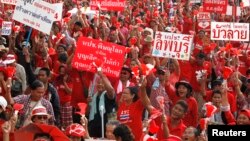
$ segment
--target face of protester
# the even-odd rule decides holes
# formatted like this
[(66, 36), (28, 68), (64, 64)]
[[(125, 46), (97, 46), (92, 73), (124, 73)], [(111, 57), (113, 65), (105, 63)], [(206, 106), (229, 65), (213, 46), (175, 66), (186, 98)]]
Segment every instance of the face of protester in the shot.
[(179, 97), (184, 98), (186, 98), (186, 96), (188, 92), (188, 88), (183, 85), (179, 85), (178, 89), (177, 90), (177, 91), (179, 95)]
[(237, 125), (249, 125), (250, 123), (250, 122), (249, 118), (245, 115), (241, 113), (241, 115), (240, 113), (236, 120)]
[(169, 74), (169, 70), (166, 70), (166, 72), (162, 71), (158, 71), (157, 74), (158, 77), (160, 82), (164, 82), (164, 81), (168, 80)]
[(171, 118), (174, 119), (178, 120), (183, 118), (185, 114), (185, 111), (183, 110), (185, 110), (181, 105), (177, 104), (172, 108)]
[(125, 81), (129, 80), (130, 77), (130, 73), (128, 71), (124, 70), (122, 70), (120, 74), (120, 79), (121, 81)]
[(123, 91), (122, 96), (123, 101), (127, 102), (125, 103), (131, 103), (129, 102), (133, 101), (134, 94), (131, 94), (130, 90), (127, 88), (126, 87)]
[(115, 126), (113, 125), (107, 124), (106, 126), (106, 130), (105, 134), (107, 139), (111, 140), (115, 140), (115, 136), (114, 136), (113, 132), (115, 128)]
[(97, 91), (99, 92), (103, 92), (105, 89), (103, 82), (100, 78), (97, 82)]
[(48, 116), (46, 115), (34, 115), (33, 119), (33, 123), (44, 124), (48, 124)]
[(185, 141), (195, 141), (196, 139), (194, 131), (194, 128), (193, 127), (189, 127), (188, 129), (187, 127), (182, 136), (182, 140)]
[(57, 54), (60, 54), (65, 52), (64, 48), (62, 46), (58, 46), (57, 50)]
[(59, 74), (63, 76), (64, 75), (66, 74), (66, 68), (65, 67), (61, 67), (59, 71)]
[(214, 104), (217, 108), (220, 107), (222, 101), (222, 97), (221, 94), (217, 93), (214, 93), (213, 98), (212, 96), (212, 100), (213, 106)]
[(38, 73), (38, 79), (44, 83), (46, 83), (48, 81), (49, 77), (50, 76), (47, 76), (46, 72), (42, 70), (41, 69)]
[(43, 87), (38, 87), (34, 90), (31, 90), (31, 99), (34, 101), (39, 101), (43, 96), (45, 92), (45, 88)]

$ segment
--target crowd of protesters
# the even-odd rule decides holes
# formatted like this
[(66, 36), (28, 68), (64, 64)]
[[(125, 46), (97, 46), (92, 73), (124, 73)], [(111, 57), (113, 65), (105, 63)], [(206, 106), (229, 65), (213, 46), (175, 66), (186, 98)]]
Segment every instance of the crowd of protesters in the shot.
[[(125, 141), (156, 140), (177, 141), (207, 141), (206, 126), (211, 124), (222, 125), (250, 125), (250, 47), (249, 42), (231, 41), (214, 41), (210, 39), (210, 32), (198, 28), (196, 15), (201, 9), (202, 3), (193, 4), (188, 0), (127, 0), (124, 11), (106, 11), (99, 8), (97, 14), (87, 15), (80, 8), (88, 9), (90, 2), (86, 0), (56, 0), (48, 2), (55, 3), (63, 2), (63, 21), (53, 23), (50, 36), (33, 28), (29, 39), (30, 28), (11, 19), (11, 9), (2, 10), (1, 21), (12, 21), (14, 25), (18, 25), (21, 29), (15, 29), (10, 36), (0, 36), (0, 140), (7, 141), (17, 140), (16, 132), (19, 132), (33, 124), (42, 124), (55, 126), (65, 134), (65, 140), (80, 141), (80, 140), (104, 138), (110, 140)], [(118, 56), (125, 59), (118, 78), (106, 76), (101, 69), (97, 69), (96, 73), (78, 70), (71, 65), (77, 46), (76, 42), (80, 36), (121, 45), (127, 48), (126, 56)], [(156, 31), (193, 35), (194, 37), (190, 60), (186, 61), (152, 56), (153, 43)], [(241, 16), (235, 16), (215, 13), (211, 13), (211, 21), (226, 22), (250, 23), (250, 7), (241, 6)], [(150, 64), (156, 70), (149, 72), (146, 77), (141, 75), (137, 79), (133, 68), (137, 67), (142, 74), (144, 64)], [(33, 140), (53, 141), (62, 139), (57, 139), (49, 133), (34, 134)], [(229, 0), (228, 6), (240, 6), (240, 1)], [(84, 115), (78, 114), (82, 110), (78, 103), (86, 103)], [(22, 109), (16, 114), (16, 104), (23, 104)], [(77, 13), (68, 12), (77, 7)], [(198, 78), (197, 71), (201, 74)]]

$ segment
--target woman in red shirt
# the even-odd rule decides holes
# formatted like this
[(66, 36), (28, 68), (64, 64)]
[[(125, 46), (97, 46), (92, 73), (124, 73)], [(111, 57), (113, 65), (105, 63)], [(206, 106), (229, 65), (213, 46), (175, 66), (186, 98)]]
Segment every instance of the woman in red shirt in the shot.
[(135, 141), (139, 141), (141, 137), (142, 133), (142, 114), (145, 106), (145, 108), (150, 112), (151, 111), (153, 107), (152, 107), (150, 102), (146, 94), (145, 88), (146, 86), (146, 80), (145, 80), (141, 87), (141, 96), (139, 100), (138, 93), (138, 87), (134, 86), (135, 87), (128, 87), (123, 90), (119, 105), (118, 111), (117, 114), (117, 119), (123, 124), (129, 125), (128, 126), (130, 129), (131, 127), (132, 133), (133, 133), (135, 137)]
[[(177, 98), (175, 100), (184, 100), (186, 101), (188, 105), (188, 109), (187, 113), (184, 118), (183, 121), (186, 126), (191, 126), (196, 127), (198, 122), (198, 107), (196, 99), (193, 97), (192, 96), (192, 86), (188, 83), (190, 82), (184, 81), (183, 80), (178, 82), (175, 85)], [(173, 101), (175, 102), (177, 101)]]
[(55, 80), (55, 86), (58, 92), (60, 100), (60, 104), (61, 120), (61, 124), (62, 128), (66, 129), (69, 125), (73, 123), (72, 114), (72, 107), (70, 101), (71, 103), (71, 97), (73, 84), (67, 73), (67, 69), (65, 65), (61, 65), (59, 68), (59, 75)]

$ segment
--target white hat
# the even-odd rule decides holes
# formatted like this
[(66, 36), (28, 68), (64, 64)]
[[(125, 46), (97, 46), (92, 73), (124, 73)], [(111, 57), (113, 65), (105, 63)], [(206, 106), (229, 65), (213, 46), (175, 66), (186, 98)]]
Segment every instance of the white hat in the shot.
[(147, 31), (150, 32), (151, 36), (153, 36), (153, 29), (146, 27), (143, 31), (143, 32)]
[(43, 106), (37, 106), (32, 110), (31, 114), (31, 118), (32, 117), (36, 115), (43, 115), (50, 116), (47, 112), (46, 108)]
[(0, 105), (4, 111), (5, 111), (7, 104), (7, 103), (6, 99), (2, 96), (0, 96)]
[(7, 64), (11, 64), (15, 62), (16, 60), (14, 55), (13, 54), (9, 54), (8, 53), (7, 58), (2, 62), (7, 65)]

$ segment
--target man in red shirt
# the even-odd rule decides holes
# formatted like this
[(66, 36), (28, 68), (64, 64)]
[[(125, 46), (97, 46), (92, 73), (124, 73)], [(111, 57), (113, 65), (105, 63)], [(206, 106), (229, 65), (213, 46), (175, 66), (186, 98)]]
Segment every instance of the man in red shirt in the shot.
[[(160, 140), (167, 137), (165, 133), (165, 129), (167, 128), (163, 127), (167, 125), (167, 127), (169, 130), (169, 134), (177, 136), (181, 138), (186, 128), (186, 126), (183, 122), (183, 120), (182, 120), (187, 112), (188, 108), (188, 106), (187, 102), (183, 100), (179, 100), (173, 107), (170, 116), (166, 117), (168, 118), (164, 120), (160, 123), (163, 125), (159, 125), (157, 126), (161, 127), (157, 135), (158, 135), (158, 139)], [(155, 119), (157, 120), (161, 120), (161, 116), (160, 118)]]

